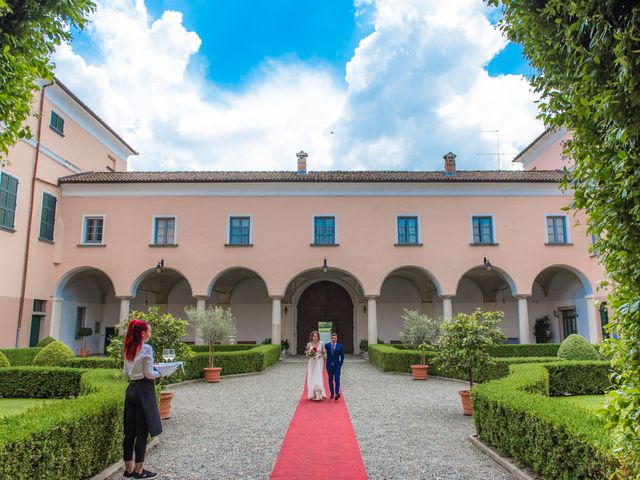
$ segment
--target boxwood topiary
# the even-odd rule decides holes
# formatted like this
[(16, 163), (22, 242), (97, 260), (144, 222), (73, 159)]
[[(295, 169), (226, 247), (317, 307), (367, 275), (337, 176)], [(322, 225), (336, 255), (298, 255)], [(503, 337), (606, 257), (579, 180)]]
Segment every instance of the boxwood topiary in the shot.
[(10, 365), (10, 363), (6, 356), (1, 352), (0, 353), (0, 367), (9, 367)]
[(558, 351), (558, 357), (568, 360), (601, 360), (600, 356), (596, 350), (585, 338), (578, 334), (571, 334), (562, 342)]
[(52, 343), (57, 341), (56, 339), (50, 336), (48, 336), (39, 341), (39, 343), (35, 346), (42, 348), (43, 348)]
[(71, 348), (60, 342), (56, 341), (56, 342), (51, 343), (42, 349), (36, 356), (33, 361), (33, 366), (57, 366), (61, 365), (67, 360), (75, 357), (75, 355)]

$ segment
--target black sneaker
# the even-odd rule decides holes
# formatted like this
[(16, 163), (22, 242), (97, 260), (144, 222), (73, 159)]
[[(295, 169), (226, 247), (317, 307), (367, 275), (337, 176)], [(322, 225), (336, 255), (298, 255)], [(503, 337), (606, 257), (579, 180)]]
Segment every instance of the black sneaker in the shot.
[(147, 470), (143, 469), (141, 473), (135, 473), (134, 471), (132, 478), (137, 479), (154, 479), (158, 477), (157, 473), (151, 472)]
[(127, 479), (130, 478), (134, 478), (133, 475), (134, 475), (132, 470), (132, 472), (130, 472), (125, 469), (124, 473), (123, 474), (123, 478)]

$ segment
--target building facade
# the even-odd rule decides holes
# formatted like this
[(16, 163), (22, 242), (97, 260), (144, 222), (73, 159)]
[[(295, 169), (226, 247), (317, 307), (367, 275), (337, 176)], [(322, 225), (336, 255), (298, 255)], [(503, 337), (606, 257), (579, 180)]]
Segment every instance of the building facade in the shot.
[[(571, 194), (559, 190), (561, 159), (558, 146), (563, 137), (547, 131), (518, 157), (526, 171), (455, 171), (455, 154), (446, 154), (442, 172), (309, 172), (305, 153), (298, 153), (298, 169), (285, 172), (126, 172), (126, 156), (136, 153), (123, 142), (115, 153), (96, 140), (79, 148), (96, 161), (92, 164), (74, 163), (84, 172), (64, 170), (54, 158), (45, 157), (54, 167), (36, 193), (37, 201), (48, 187), (56, 199), (54, 216), (45, 200), (33, 213), (31, 251), (19, 344), (25, 345), (48, 333), (79, 350), (84, 341), (76, 337), (78, 328), (89, 325), (96, 332), (86, 340), (92, 353), (102, 353), (118, 320), (153, 305), (181, 317), (188, 304), (202, 309), (211, 304), (230, 306), (237, 320), (236, 342), (289, 341), (292, 351), (299, 352), (320, 321), (335, 329), (348, 352), (358, 352), (360, 340), (392, 342), (399, 339), (403, 309), (416, 309), (432, 316), (449, 318), (459, 312), (470, 312), (477, 308), (504, 310), (503, 330), (510, 342), (533, 343), (535, 319), (549, 317), (555, 342), (576, 331), (594, 342), (602, 338), (601, 322), (606, 321), (605, 294), (597, 289), (603, 269), (589, 252), (591, 242), (582, 215), (565, 212)], [(0, 346), (12, 346), (16, 339), (18, 277), (0, 283), (2, 322)], [(20, 247), (3, 241), (2, 255), (19, 267)], [(15, 238), (25, 226), (17, 226), (14, 232), (0, 231), (1, 236)], [(118, 164), (104, 169), (104, 158), (118, 158)], [(40, 226), (52, 239), (40, 242)], [(34, 316), (39, 316), (38, 335), (34, 334)], [(25, 158), (34, 152), (19, 144)]]

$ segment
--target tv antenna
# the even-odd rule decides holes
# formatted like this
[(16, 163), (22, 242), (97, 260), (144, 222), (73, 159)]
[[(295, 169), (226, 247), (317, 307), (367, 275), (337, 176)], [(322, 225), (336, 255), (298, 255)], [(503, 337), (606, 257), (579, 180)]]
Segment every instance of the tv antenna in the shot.
[(500, 130), (496, 129), (492, 130), (481, 130), (480, 133), (496, 133), (497, 151), (493, 153), (480, 153), (475, 156), (495, 156), (497, 161), (497, 170), (499, 171), (501, 170), (500, 165), (500, 157), (503, 156), (515, 155), (516, 154), (502, 153), (500, 151)]

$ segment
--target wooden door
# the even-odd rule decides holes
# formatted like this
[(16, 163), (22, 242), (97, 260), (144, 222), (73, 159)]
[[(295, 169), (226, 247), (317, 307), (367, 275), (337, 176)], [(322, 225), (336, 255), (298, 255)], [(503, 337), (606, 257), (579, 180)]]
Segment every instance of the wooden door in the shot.
[(332, 322), (338, 336), (338, 341), (345, 347), (345, 353), (353, 353), (354, 348), (353, 343), (353, 304), (349, 295), (343, 287), (330, 281), (322, 281), (310, 285), (302, 294), (297, 305), (297, 352), (302, 353), (308, 341), (310, 332), (318, 329), (318, 322)]

